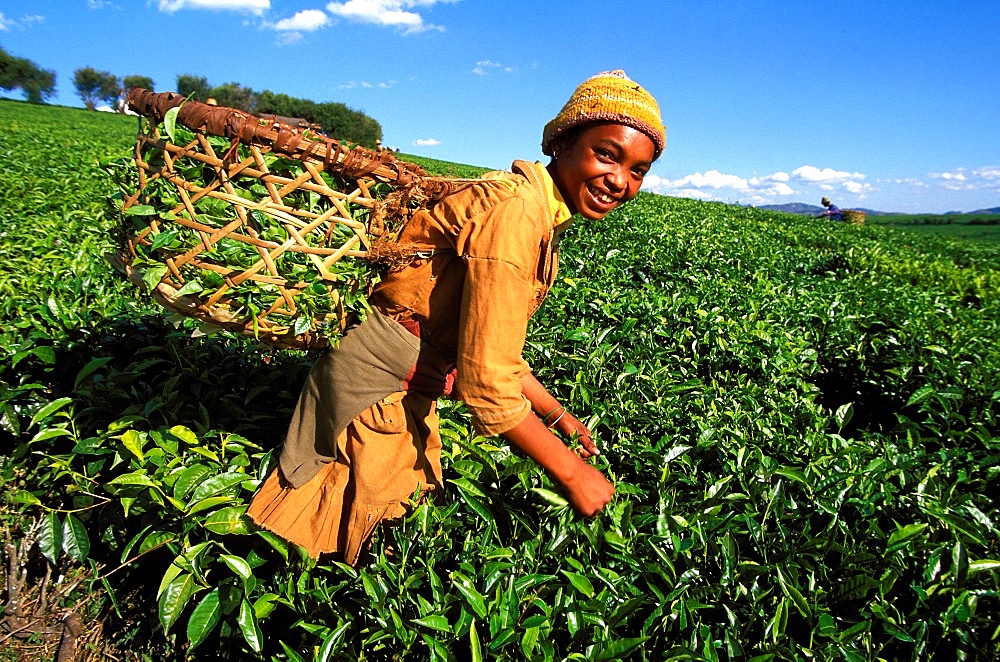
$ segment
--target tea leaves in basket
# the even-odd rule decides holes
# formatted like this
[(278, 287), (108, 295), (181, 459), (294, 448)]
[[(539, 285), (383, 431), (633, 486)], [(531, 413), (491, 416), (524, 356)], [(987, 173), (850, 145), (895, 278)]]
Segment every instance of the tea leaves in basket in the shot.
[(249, 144), (192, 130), (177, 121), (179, 106), (168, 110), (161, 125), (144, 118), (148, 128), (138, 136), (134, 160), (123, 159), (105, 166), (123, 193), (117, 197), (122, 223), (120, 240), (127, 254), (119, 257), (129, 275), (169, 309), (236, 332), (249, 334), (283, 347), (320, 348), (337, 339), (350, 322), (362, 320), (368, 308), (367, 297), (385, 267), (363, 257), (374, 240), (392, 241), (403, 219), (373, 218), (373, 210), (391, 189), (388, 184), (329, 173), (321, 165), (283, 156), (266, 145)]

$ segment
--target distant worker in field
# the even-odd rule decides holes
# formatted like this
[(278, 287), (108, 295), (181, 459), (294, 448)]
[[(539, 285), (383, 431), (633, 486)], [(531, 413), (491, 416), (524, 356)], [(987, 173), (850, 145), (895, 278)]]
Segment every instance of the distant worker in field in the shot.
[(397, 241), (427, 248), (418, 258), (387, 273), (369, 298), (373, 310), (363, 323), (347, 331), (339, 346), (318, 358), (301, 393), (277, 466), (252, 500), (247, 513), (257, 524), (303, 547), (312, 558), (331, 552), (354, 566), (379, 522), (399, 519), (409, 511), (410, 498), (444, 489), (436, 399), (449, 395), (462, 400), (479, 435), (500, 437), (539, 463), (561, 486), (575, 510), (585, 516), (594, 516), (610, 502), (615, 488), (587, 459), (600, 453), (589, 429), (539, 382), (522, 356), (530, 317), (542, 303), (556, 277), (559, 238), (575, 215), (597, 221), (637, 195), (647, 172), (664, 149), (666, 136), (656, 99), (619, 70), (598, 74), (579, 85), (561, 111), (543, 128), (541, 148), (550, 163), (515, 161), (510, 171), (497, 171), (464, 183), (407, 222)]
[(839, 207), (833, 205), (829, 197), (823, 197), (821, 203), (826, 209), (821, 213), (817, 215), (817, 218), (823, 217), (828, 218), (831, 220), (840, 221), (842, 220), (842, 213)]

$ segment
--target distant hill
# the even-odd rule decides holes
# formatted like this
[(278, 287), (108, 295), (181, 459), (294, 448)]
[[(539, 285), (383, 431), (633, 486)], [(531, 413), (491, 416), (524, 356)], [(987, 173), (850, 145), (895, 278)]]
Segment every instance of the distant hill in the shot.
[[(787, 203), (780, 205), (763, 205), (756, 208), (760, 209), (813, 216), (820, 214), (824, 211), (824, 207), (802, 203)], [(850, 208), (865, 212), (870, 216), (881, 216), (898, 214), (898, 212), (888, 212), (868, 209), (861, 207), (852, 207)]]
[(763, 205), (756, 208), (760, 209), (806, 215), (816, 215), (824, 211), (823, 207), (801, 203), (788, 203), (780, 205)]
[[(757, 209), (766, 209), (772, 211), (779, 211), (791, 214), (801, 214), (805, 216), (814, 216), (823, 212), (823, 208), (815, 205), (808, 205), (802, 202), (791, 202), (783, 205), (762, 205)], [(906, 214), (896, 211), (880, 211), (876, 209), (868, 209), (864, 207), (850, 207), (864, 212), (870, 216), (912, 216), (916, 214)], [(988, 209), (978, 209), (974, 211), (949, 211), (942, 216), (957, 216), (965, 214), (1000, 214), (1000, 207), (992, 207)]]
[[(778, 205), (763, 205), (756, 207), (759, 209), (804, 215), (814, 216), (824, 212), (824, 207), (797, 202)], [(957, 211), (949, 211), (942, 215), (986, 214), (1000, 214), (1000, 207), (981, 209), (967, 212)], [(879, 216), (900, 215), (900, 212), (890, 212), (874, 210), (860, 207), (853, 207), (851, 208), (866, 212), (870, 216)]]

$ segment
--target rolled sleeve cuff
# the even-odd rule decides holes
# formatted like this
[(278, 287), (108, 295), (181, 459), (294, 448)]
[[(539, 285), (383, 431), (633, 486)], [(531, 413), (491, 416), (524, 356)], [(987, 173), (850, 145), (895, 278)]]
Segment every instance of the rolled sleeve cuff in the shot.
[(476, 432), (482, 436), (499, 436), (513, 428), (526, 418), (531, 412), (531, 406), (528, 400), (522, 396), (520, 404), (516, 407), (502, 410), (478, 410), (470, 407), (471, 418)]

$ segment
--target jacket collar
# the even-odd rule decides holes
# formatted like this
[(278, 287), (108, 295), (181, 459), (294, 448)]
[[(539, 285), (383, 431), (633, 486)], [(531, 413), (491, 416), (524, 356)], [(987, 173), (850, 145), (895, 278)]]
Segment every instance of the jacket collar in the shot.
[(548, 204), (553, 230), (557, 235), (562, 233), (568, 226), (573, 218), (562, 196), (556, 187), (552, 178), (542, 163), (537, 161), (533, 163), (519, 160), (514, 162), (512, 170), (521, 174), (536, 188)]

